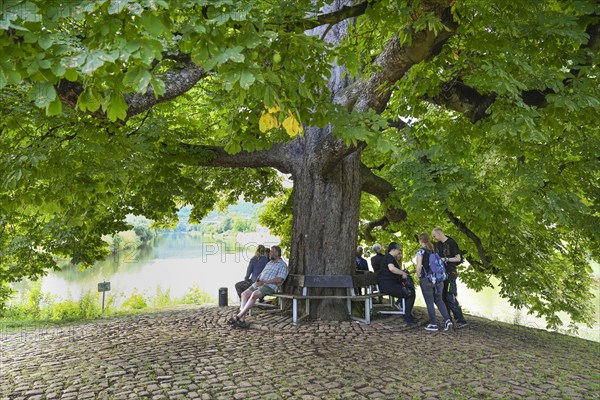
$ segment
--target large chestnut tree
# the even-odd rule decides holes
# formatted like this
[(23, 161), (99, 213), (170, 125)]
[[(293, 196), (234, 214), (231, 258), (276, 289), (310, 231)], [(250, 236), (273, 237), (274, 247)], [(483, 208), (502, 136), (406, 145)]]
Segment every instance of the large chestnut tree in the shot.
[[(589, 321), (591, 315), (589, 258), (599, 260), (600, 134), (599, 5), (590, 0), (461, 0), (274, 1), (256, 0), (6, 0), (0, 8), (0, 298), (7, 299), (9, 281), (38, 276), (55, 267), (56, 255), (89, 265), (107, 253), (100, 236), (126, 229), (125, 214), (139, 214), (163, 224), (173, 220), (180, 204), (192, 204), (196, 221), (220, 203), (232, 203), (242, 196), (254, 202), (281, 195), (263, 220), (286, 237), (291, 273), (348, 275), (354, 268), (353, 253), (358, 242), (401, 240), (409, 252), (416, 249), (414, 235), (440, 225), (466, 249), (469, 266), (460, 277), (474, 289), (499, 281), (501, 295), (517, 307), (527, 307), (554, 327), (561, 322), (556, 313), (566, 312), (573, 322)], [(323, 303), (313, 311), (318, 318), (345, 318), (344, 304)], [(294, 182), (289, 194), (282, 189), (281, 173)]]

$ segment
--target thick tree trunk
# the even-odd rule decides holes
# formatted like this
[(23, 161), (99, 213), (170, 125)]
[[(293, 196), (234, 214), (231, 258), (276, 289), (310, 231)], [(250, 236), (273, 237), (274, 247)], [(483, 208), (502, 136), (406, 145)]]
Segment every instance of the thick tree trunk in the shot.
[[(293, 212), (292, 243), (290, 254), (290, 273), (301, 274), (333, 275), (350, 274), (355, 270), (354, 257), (358, 232), (360, 197), (361, 191), (360, 156), (359, 152), (354, 152), (336, 163), (331, 160), (335, 153), (325, 144), (329, 133), (326, 129), (309, 128), (304, 137), (296, 141), (294, 152), (297, 157), (293, 169), (293, 196), (294, 208)], [(341, 301), (321, 301), (311, 306), (312, 317), (333, 320), (342, 320), (347, 317), (346, 304)]]
[[(297, 138), (292, 145), (293, 208), (293, 222), (290, 255), (290, 272), (300, 274), (331, 275), (351, 274), (355, 269), (354, 256), (358, 234), (361, 185), (361, 173), (360, 152), (343, 146), (340, 140), (333, 136), (329, 128), (307, 127), (303, 137)], [(311, 317), (330, 320), (343, 320), (347, 318), (347, 311), (345, 301), (311, 301)], [(307, 33), (322, 37), (328, 42), (338, 44), (345, 35), (348, 20), (331, 26), (321, 26)], [(333, 64), (329, 84), (333, 102), (336, 94), (347, 87), (351, 82), (347, 77), (343, 77), (343, 67)], [(338, 12), (350, 1), (345, 0), (335, 0), (323, 8), (323, 12)]]

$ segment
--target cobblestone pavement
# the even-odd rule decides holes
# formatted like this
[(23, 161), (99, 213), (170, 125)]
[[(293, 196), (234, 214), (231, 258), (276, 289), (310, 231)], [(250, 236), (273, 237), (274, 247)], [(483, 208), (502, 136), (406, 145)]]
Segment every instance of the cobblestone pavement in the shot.
[[(288, 314), (258, 311), (248, 319), (253, 324), (246, 330), (233, 328), (224, 323), (234, 308), (202, 307), (112, 318), (60, 328), (42, 328), (15, 333), (0, 332), (0, 399), (307, 399), (513, 399), (600, 399), (600, 348), (598, 343), (475, 318), (470, 319), (469, 327), (459, 331), (428, 333), (421, 327), (407, 327), (397, 315), (377, 319), (369, 326), (353, 322), (307, 322), (297, 327), (292, 325)], [(424, 310), (418, 310), (420, 320), (424, 322)]]

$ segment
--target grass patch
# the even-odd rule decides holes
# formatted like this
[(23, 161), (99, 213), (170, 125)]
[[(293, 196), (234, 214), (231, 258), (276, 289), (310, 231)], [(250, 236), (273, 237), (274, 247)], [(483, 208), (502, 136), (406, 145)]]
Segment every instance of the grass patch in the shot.
[(79, 299), (75, 300), (69, 295), (66, 300), (61, 300), (41, 291), (41, 282), (34, 282), (30, 291), (14, 297), (9, 301), (7, 308), (0, 313), (0, 330), (11, 331), (23, 329), (58, 326), (95, 319), (105, 316), (121, 316), (132, 315), (153, 310), (159, 310), (179, 305), (198, 305), (215, 303), (214, 299), (197, 287), (193, 287), (181, 298), (172, 298), (169, 290), (164, 291), (158, 286), (153, 296), (135, 290), (129, 297), (122, 301), (123, 294), (119, 292), (114, 292), (106, 296), (105, 309), (102, 313), (102, 293), (90, 292), (83, 293)]

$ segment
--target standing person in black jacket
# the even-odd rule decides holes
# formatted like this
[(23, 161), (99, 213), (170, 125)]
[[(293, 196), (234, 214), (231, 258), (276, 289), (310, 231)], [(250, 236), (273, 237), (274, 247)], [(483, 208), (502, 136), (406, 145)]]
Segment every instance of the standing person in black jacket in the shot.
[(446, 236), (441, 228), (437, 227), (432, 232), (432, 237), (436, 240), (435, 247), (435, 252), (440, 255), (446, 266), (446, 271), (449, 277), (444, 281), (443, 292), (443, 299), (449, 311), (451, 311), (455, 320), (455, 328), (460, 329), (466, 327), (467, 323), (457, 299), (457, 267), (462, 261), (462, 255), (457, 243), (453, 238)]

